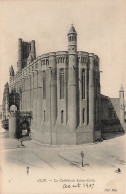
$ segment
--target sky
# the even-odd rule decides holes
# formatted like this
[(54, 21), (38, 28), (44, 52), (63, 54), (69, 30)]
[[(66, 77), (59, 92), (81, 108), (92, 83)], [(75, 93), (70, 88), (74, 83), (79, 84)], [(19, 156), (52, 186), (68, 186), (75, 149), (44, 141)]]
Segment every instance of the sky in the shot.
[(126, 32), (126, 0), (58, 0), (34, 1), (29, 0), (21, 1), (9, 0), (9, 1), (0, 1), (0, 8), (1, 12), (0, 17), (0, 104), (1, 104), (4, 85), (9, 79), (9, 68), (12, 64), (15, 71), (17, 71), (18, 43), (18, 38), (22, 38), (25, 41), (36, 40), (36, 48), (37, 56), (53, 51), (62, 51), (68, 49), (67, 36), (71, 24), (73, 24), (78, 34), (78, 51), (83, 51), (91, 53), (94, 53), (99, 56), (100, 60), (101, 82), (101, 93), (112, 98), (118, 98), (120, 85), (122, 84), (126, 92)]

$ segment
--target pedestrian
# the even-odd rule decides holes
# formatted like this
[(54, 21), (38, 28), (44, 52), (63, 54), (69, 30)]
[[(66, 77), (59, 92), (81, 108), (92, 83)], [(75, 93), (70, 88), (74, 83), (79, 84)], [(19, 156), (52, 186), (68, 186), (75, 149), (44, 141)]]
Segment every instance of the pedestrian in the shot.
[(27, 166), (26, 170), (27, 168), (27, 177), (29, 173), (29, 166)]
[(21, 146), (25, 146), (23, 144), (23, 140), (21, 140)]
[(22, 138), (20, 138), (20, 144), (21, 142), (20, 146), (23, 147), (24, 147), (23, 141), (25, 140)]

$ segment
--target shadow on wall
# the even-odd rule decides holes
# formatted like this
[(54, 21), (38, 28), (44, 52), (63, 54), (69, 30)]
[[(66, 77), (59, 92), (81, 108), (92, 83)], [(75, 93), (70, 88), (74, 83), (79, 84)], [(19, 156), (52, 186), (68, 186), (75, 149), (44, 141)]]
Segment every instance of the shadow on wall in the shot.
[(103, 140), (113, 139), (114, 138), (119, 137), (124, 135), (124, 132), (113, 132), (111, 133), (103, 133), (102, 136)]
[(118, 133), (119, 135), (124, 133), (125, 131), (124, 127), (125, 125), (125, 120), (123, 124), (120, 120), (120, 103), (119, 98), (114, 98), (110, 99), (109, 97), (102, 95), (101, 98), (101, 131), (102, 135), (106, 133), (108, 133), (109, 134), (105, 136), (108, 136), (112, 133), (113, 134), (109, 136), (112, 138), (114, 138)]

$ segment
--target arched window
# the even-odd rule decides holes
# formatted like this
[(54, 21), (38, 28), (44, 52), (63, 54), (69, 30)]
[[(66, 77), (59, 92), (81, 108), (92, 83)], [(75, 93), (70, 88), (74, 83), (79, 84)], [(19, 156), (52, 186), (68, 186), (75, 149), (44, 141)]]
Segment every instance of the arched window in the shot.
[(82, 99), (85, 99), (85, 71), (86, 70), (82, 69)]
[(45, 109), (44, 112), (44, 123), (46, 120)]
[(60, 99), (64, 99), (64, 69), (60, 69)]
[(64, 111), (62, 109), (61, 114), (61, 123), (64, 123)]
[(82, 112), (83, 116), (83, 125), (85, 122), (85, 109), (83, 107), (83, 114)]
[(43, 71), (43, 99), (46, 99), (46, 73), (47, 72)]

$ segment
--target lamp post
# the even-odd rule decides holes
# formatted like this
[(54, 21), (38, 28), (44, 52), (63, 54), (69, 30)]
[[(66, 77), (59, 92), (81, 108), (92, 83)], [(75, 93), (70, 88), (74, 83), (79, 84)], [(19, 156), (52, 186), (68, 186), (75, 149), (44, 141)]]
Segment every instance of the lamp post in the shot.
[(82, 163), (82, 167), (84, 167), (83, 161), (84, 155), (83, 151), (81, 151)]

